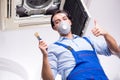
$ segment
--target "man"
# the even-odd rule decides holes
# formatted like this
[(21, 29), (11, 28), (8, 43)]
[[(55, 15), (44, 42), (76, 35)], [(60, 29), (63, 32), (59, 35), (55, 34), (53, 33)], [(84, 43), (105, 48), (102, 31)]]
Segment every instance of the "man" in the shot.
[(61, 75), (62, 76), (62, 80), (108, 80), (108, 78), (104, 72), (104, 71), (101, 66), (97, 57), (96, 53), (102, 54), (108, 56), (109, 56), (112, 54), (116, 54), (120, 52), (120, 50), (115, 40), (109, 33), (102, 29), (98, 27), (96, 21), (94, 22), (95, 26), (92, 30), (92, 32), (96, 37), (101, 36), (105, 39), (100, 43), (94, 41), (94, 39), (87, 37), (80, 37), (74, 34), (72, 34), (71, 30), (71, 26), (72, 24), (70, 15), (64, 11), (58, 10), (52, 15), (51, 20), (51, 24), (53, 29), (57, 31), (60, 35), (60, 36), (59, 40), (52, 44), (48, 47), (46, 43), (42, 40), (40, 40), (39, 45), (39, 47), (43, 54), (43, 59), (42, 76), (43, 80), (55, 80), (56, 75), (57, 73)]

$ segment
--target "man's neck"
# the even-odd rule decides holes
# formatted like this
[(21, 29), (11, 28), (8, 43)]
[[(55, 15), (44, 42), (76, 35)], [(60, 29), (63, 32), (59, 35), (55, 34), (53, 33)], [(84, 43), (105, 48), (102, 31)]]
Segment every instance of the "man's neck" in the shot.
[(73, 34), (71, 32), (66, 35), (61, 35), (61, 36), (71, 39), (73, 38)]

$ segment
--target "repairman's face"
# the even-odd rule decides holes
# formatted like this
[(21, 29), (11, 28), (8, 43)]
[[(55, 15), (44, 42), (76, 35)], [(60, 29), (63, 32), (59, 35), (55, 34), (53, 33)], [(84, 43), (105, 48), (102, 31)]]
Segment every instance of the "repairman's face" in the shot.
[(53, 18), (54, 25), (54, 29), (57, 30), (60, 22), (63, 21), (64, 21), (71, 25), (72, 24), (70, 20), (66, 15), (65, 13), (60, 13), (56, 14)]

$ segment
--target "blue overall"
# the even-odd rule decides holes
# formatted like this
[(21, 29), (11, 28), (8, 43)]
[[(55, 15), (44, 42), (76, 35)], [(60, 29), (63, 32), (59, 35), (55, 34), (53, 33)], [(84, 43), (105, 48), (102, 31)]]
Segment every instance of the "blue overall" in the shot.
[(61, 43), (57, 42), (54, 43), (61, 46), (62, 46), (67, 49), (70, 50), (75, 59), (76, 63), (76, 65), (72, 71), (70, 73), (67, 78), (67, 80), (108, 80), (108, 79), (103, 70), (100, 64), (98, 59), (94, 48), (91, 43), (89, 39), (85, 37), (83, 37), (91, 46), (93, 49), (94, 50), (86, 50), (76, 51), (72, 49), (74, 48), (71, 48), (71, 47)]

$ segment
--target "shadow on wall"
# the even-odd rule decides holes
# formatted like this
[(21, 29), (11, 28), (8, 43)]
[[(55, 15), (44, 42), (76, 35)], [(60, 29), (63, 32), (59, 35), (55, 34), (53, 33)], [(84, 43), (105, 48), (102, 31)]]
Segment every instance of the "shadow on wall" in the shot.
[(0, 80), (28, 80), (28, 76), (27, 73), (23, 67), (19, 64), (11, 60), (4, 58), (0, 58)]

